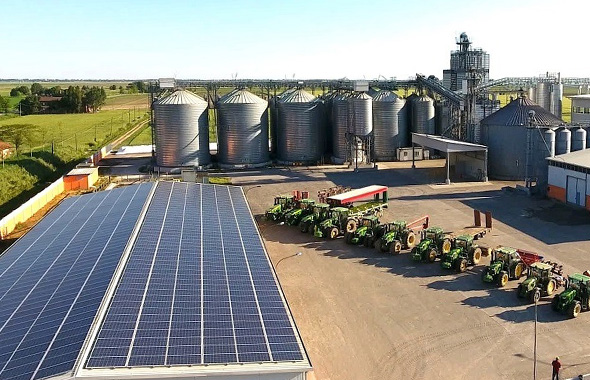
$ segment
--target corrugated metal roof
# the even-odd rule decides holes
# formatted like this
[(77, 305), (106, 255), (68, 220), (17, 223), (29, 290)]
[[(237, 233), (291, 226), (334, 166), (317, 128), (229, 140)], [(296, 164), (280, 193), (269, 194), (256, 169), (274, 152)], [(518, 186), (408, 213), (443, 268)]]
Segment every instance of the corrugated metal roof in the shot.
[(557, 126), (565, 124), (563, 120), (554, 115), (529, 99), (523, 94), (499, 110), (484, 119), (479, 123), (487, 125), (516, 126), (520, 126), (529, 125), (529, 111), (531, 110), (535, 111), (535, 115), (533, 118), (534, 125), (543, 126)]
[(554, 157), (548, 158), (548, 160), (569, 164), (584, 168), (590, 168), (590, 149), (582, 150), (564, 154), (558, 155)]
[(207, 102), (201, 97), (191, 92), (184, 90), (176, 90), (171, 94), (155, 102), (156, 105), (169, 105), (173, 104), (177, 105), (186, 104), (207, 104)]
[(580, 95), (566, 96), (571, 99), (579, 99), (590, 100), (590, 94), (583, 94), (581, 95)]
[(361, 93), (356, 93), (351, 96), (351, 98), (365, 100), (371, 100), (372, 98), (371, 96), (364, 92), (359, 92)]
[(267, 101), (244, 89), (239, 89), (230, 92), (219, 99), (218, 103), (225, 104), (233, 103), (238, 104), (258, 104), (267, 103)]
[(286, 103), (310, 103), (316, 101), (317, 99), (315, 96), (301, 89), (297, 89), (297, 90), (289, 92), (284, 94), (279, 98), (279, 102)]
[(375, 95), (373, 99), (376, 102), (394, 102), (398, 100), (399, 98), (396, 94), (390, 91), (382, 90)]
[(70, 176), (87, 175), (93, 174), (94, 172), (98, 171), (98, 168), (96, 167), (92, 167), (90, 168), (76, 168), (67, 173), (66, 176)]

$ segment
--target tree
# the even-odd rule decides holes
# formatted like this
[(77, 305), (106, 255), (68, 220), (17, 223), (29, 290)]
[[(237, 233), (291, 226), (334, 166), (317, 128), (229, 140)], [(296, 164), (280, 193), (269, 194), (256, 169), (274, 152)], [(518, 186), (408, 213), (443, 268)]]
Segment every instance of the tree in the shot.
[(128, 85), (128, 87), (129, 89), (134, 88), (138, 91), (135, 92), (138, 92), (143, 93), (147, 91), (146, 85), (144, 82), (140, 81), (135, 81)]
[(29, 87), (23, 85), (23, 86), (16, 87), (12, 89), (11, 88), (10, 95), (11, 97), (15, 97), (23, 95), (30, 95), (30, 92)]
[(31, 94), (35, 95), (39, 95), (43, 93), (44, 92), (44, 88), (41, 84), (37, 83), (33, 83), (31, 86), (31, 91), (30, 89)]
[(0, 112), (7, 113), (9, 112), (10, 104), (7, 98), (3, 97), (0, 94)]
[(81, 90), (79, 86), (69, 86), (64, 92), (62, 99), (60, 101), (60, 105), (64, 112), (71, 113), (81, 113), (83, 110), (83, 100), (82, 102), (83, 95)]
[(118, 87), (114, 84), (110, 86), (109, 89), (112, 90), (116, 90), (117, 88)]
[(30, 124), (14, 124), (8, 125), (0, 126), (0, 139), (9, 142), (13, 145), (17, 155), (19, 154), (19, 149), (24, 143), (33, 144), (36, 140), (37, 135), (40, 129), (38, 126)]
[(41, 105), (39, 101), (39, 97), (35, 95), (30, 95), (20, 101), (20, 105), (21, 113), (24, 115), (34, 114), (39, 112), (41, 109)]
[(87, 111), (97, 112), (100, 108), (105, 103), (106, 99), (106, 93), (103, 87), (92, 86), (84, 95), (83, 98), (83, 103)]
[(55, 86), (48, 89), (45, 89), (44, 94), (48, 96), (52, 96), (57, 97), (62, 96), (62, 90), (60, 86)]

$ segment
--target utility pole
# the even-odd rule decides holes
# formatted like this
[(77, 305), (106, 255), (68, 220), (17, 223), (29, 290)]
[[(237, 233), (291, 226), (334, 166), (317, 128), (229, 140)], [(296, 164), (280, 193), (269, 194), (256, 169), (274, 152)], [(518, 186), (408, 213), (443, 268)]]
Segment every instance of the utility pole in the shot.
[(77, 138), (77, 134), (75, 134), (75, 150), (78, 151)]

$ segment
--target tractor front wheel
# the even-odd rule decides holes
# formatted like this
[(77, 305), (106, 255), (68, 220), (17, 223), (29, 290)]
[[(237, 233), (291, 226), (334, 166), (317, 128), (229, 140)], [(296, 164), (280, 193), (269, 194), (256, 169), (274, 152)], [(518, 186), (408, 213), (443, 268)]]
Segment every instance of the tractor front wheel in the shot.
[(524, 271), (524, 266), (522, 263), (518, 263), (514, 269), (514, 278), (516, 279), (520, 279)]
[(451, 245), (451, 241), (449, 238), (445, 238), (442, 243), (441, 245), (441, 249), (442, 255), (445, 255), (450, 252), (452, 244)]
[(532, 303), (536, 303), (540, 301), (541, 295), (540, 290), (537, 288), (535, 288), (530, 294), (529, 296)]
[(471, 261), (472, 261), (474, 265), (476, 265), (480, 262), (482, 254), (482, 251), (480, 247), (477, 247), (473, 249), (471, 256)]
[(546, 286), (545, 291), (548, 296), (552, 295), (556, 287), (556, 284), (555, 280), (551, 279), (552, 280), (549, 280)]
[(456, 267), (457, 272), (462, 273), (466, 271), (468, 262), (467, 261), (466, 259), (461, 259), (457, 262)]
[(395, 240), (391, 243), (390, 250), (391, 253), (396, 255), (401, 253), (402, 245), (400, 241), (399, 240)]
[(437, 252), (435, 248), (429, 248), (427, 255), (428, 253), (427, 259), (430, 263), (434, 262), (437, 256)]
[(575, 301), (575, 302), (571, 304), (568, 310), (568, 315), (573, 318), (577, 317), (580, 313), (582, 308), (581, 305), (582, 304), (578, 301)]
[(329, 231), (329, 235), (330, 239), (336, 239), (339, 235), (339, 231), (337, 227), (332, 227)]
[(405, 241), (406, 239), (405, 244), (407, 248), (413, 248), (416, 244), (416, 236), (414, 232), (413, 231), (409, 231), (407, 235)]
[(498, 278), (497, 282), (499, 287), (504, 287), (508, 283), (509, 277), (507, 272), (505, 271), (501, 271), (498, 276)]

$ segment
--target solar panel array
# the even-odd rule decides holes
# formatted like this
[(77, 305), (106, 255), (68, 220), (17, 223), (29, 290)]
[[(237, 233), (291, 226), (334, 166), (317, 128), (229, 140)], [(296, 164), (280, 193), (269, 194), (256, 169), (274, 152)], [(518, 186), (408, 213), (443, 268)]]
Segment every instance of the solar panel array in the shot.
[(91, 325), (152, 186), (146, 184), (66, 199), (0, 257), (0, 380), (28, 380), (39, 379), (71, 371), (76, 361)]
[(122, 276), (104, 317), (85, 368), (188, 365), (288, 361), (305, 361), (301, 345), (274, 276), (241, 188), (223, 186), (160, 182), (157, 187)]

